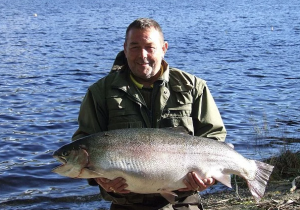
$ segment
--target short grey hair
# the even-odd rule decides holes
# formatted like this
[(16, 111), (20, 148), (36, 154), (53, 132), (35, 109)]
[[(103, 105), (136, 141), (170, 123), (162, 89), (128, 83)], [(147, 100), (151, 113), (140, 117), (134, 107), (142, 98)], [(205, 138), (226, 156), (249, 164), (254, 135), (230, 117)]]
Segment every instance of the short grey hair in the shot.
[(164, 36), (162, 30), (160, 26), (155, 20), (147, 18), (139, 18), (134, 21), (127, 27), (125, 41), (127, 41), (128, 35), (130, 30), (133, 29), (145, 29), (152, 28), (152, 27), (157, 30), (160, 34), (163, 42), (164, 40)]

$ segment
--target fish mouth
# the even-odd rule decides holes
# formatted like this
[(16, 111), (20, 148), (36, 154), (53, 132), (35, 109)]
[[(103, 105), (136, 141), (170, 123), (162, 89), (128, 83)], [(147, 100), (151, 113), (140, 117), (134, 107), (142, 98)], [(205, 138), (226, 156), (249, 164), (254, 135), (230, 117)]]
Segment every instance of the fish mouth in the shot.
[(53, 155), (51, 156), (60, 162), (64, 164), (68, 163), (67, 162), (66, 158), (62, 155), (61, 154), (60, 152), (56, 151), (52, 154)]
[(53, 154), (53, 158), (57, 159), (58, 161), (62, 163), (62, 164), (52, 169), (52, 172), (59, 173), (60, 169), (61, 171), (63, 167), (64, 169), (64, 167), (67, 163), (66, 159), (63, 157), (58, 156), (54, 155)]
[(66, 158), (59, 156), (57, 156), (53, 155), (54, 158), (63, 164), (63, 165), (67, 163), (67, 162)]
[(63, 157), (55, 155), (53, 155), (53, 158), (57, 159), (58, 161), (62, 163), (61, 167), (62, 166), (65, 165), (67, 162), (67, 160)]

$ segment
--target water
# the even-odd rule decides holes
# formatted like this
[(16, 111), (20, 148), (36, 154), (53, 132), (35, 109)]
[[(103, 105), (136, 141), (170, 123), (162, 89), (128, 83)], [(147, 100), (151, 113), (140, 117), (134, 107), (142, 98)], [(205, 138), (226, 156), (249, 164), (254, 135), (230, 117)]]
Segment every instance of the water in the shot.
[[(109, 203), (99, 200), (97, 188), (88, 186), (85, 180), (80, 180), (65, 178), (50, 172), (58, 164), (51, 156), (52, 152), (60, 146), (70, 141), (70, 137), (76, 129), (79, 106), (88, 86), (108, 73), (115, 56), (122, 48), (125, 30), (129, 23), (139, 17), (150, 17), (155, 19), (162, 25), (169, 48), (166, 58), (170, 65), (183, 69), (206, 80), (216, 100), (228, 131), (227, 141), (234, 143), (237, 150), (247, 157), (259, 159), (275, 154), (280, 151), (283, 138), (295, 138), (299, 140), (300, 122), (299, 118), (300, 42), (300, 3), (296, 0), (287, 1), (279, 0), (261, 1), (257, 0), (225, 1), (183, 1), (175, 0), (157, 1), (122, 1), (112, 0), (104, 2), (99, 1), (43, 0), (0, 0), (0, 131), (0, 209), (105, 209), (109, 208)], [(291, 147), (299, 148), (295, 142)]]

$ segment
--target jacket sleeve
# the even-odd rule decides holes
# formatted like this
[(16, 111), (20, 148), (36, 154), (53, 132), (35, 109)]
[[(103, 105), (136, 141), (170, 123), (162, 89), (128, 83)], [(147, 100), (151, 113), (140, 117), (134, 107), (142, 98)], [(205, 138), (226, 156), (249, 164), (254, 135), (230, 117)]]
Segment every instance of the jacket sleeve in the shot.
[(103, 91), (99, 92), (100, 91), (99, 87), (95, 84), (90, 87), (83, 100), (80, 109), (78, 119), (78, 128), (72, 137), (72, 141), (82, 137), (95, 133), (107, 130), (107, 112), (105, 106), (104, 100), (101, 99), (105, 98)]
[(226, 130), (224, 124), (217, 106), (212, 95), (209, 90), (206, 84), (199, 84), (199, 80), (196, 87), (198, 94), (193, 104), (193, 110), (194, 136), (200, 136), (215, 139), (219, 141), (225, 141), (226, 135)]
[(94, 100), (90, 91), (88, 91), (83, 100), (80, 109), (78, 119), (78, 128), (72, 137), (72, 141), (88, 135), (95, 133), (100, 130), (98, 120), (95, 118), (96, 114), (96, 109)]
[[(103, 131), (106, 129), (103, 125), (106, 124), (105, 121), (107, 119), (105, 115), (102, 115), (103, 112), (99, 111), (104, 109), (99, 105), (99, 101), (97, 102), (91, 90), (89, 89), (84, 98), (81, 105), (79, 113), (78, 122), (78, 128), (74, 134), (73, 133), (72, 139), (73, 141), (80, 138), (87, 136), (91, 134)], [(88, 179), (88, 184), (94, 186), (98, 186), (98, 185), (94, 179)]]

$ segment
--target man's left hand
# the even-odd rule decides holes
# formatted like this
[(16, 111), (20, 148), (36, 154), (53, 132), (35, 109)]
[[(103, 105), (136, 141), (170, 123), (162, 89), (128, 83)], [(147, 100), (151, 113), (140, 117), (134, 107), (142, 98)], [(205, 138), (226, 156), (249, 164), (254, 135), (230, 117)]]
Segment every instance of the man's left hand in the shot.
[(179, 191), (202, 191), (213, 185), (215, 183), (215, 179), (213, 178), (208, 178), (202, 179), (194, 172), (189, 172), (186, 177), (186, 178), (183, 180), (184, 184), (188, 187), (179, 189)]

